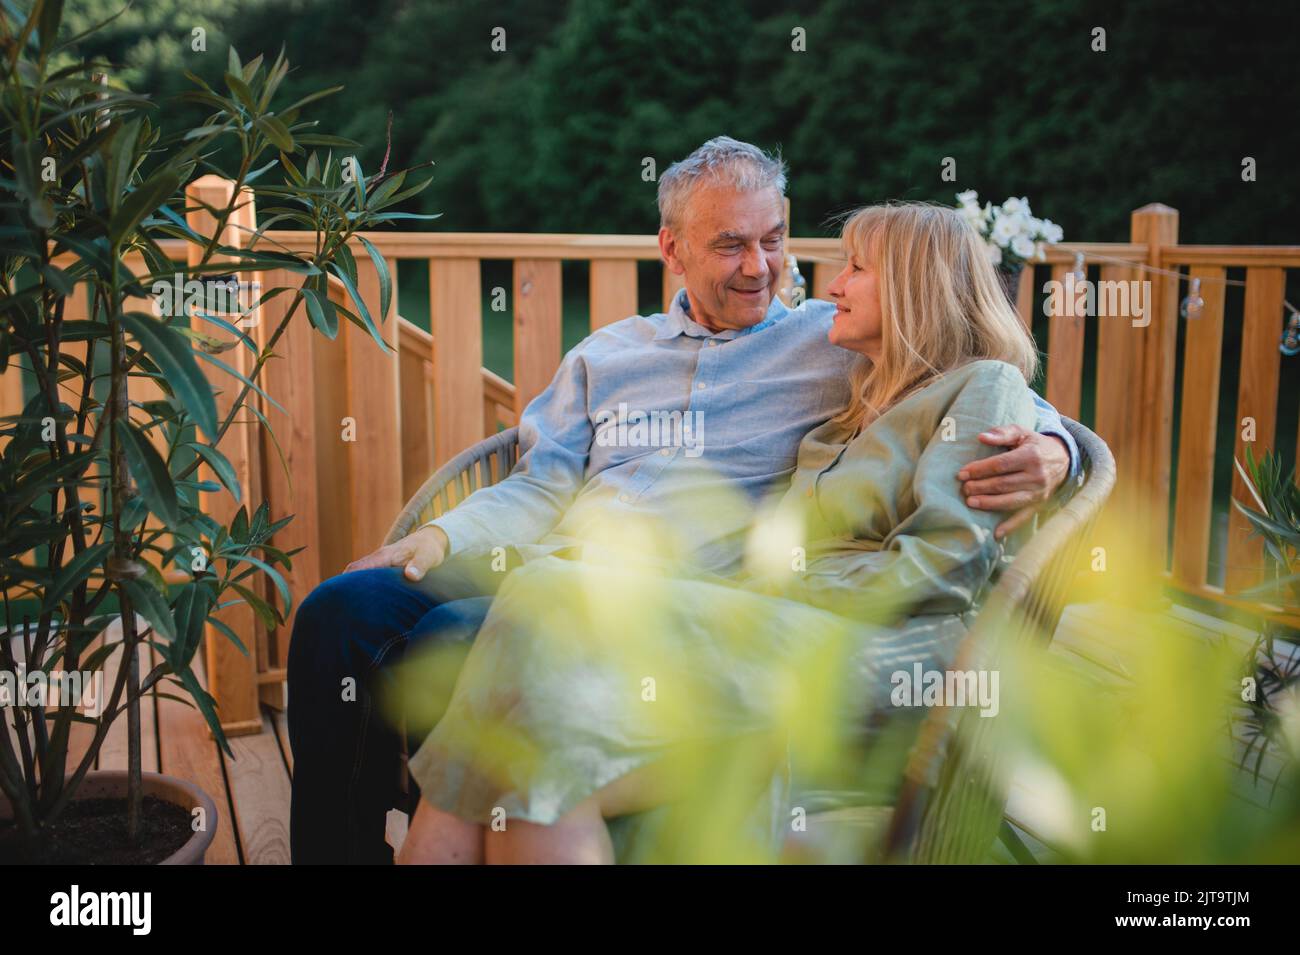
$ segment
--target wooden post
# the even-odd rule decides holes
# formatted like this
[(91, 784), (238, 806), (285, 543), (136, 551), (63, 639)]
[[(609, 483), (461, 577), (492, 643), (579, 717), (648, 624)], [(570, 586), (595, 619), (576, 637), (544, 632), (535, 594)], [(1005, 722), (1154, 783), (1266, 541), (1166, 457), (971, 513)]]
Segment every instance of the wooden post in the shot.
[[(345, 420), (349, 415), (347, 381), (347, 366), (342, 328), (333, 342), (320, 334), (312, 335), (311, 350), (314, 372), (314, 418), (317, 475), (319, 560), (322, 579), (342, 573), (347, 564), (358, 555), (352, 541), (352, 509), (354, 496), (351, 483), (347, 446), (343, 440)], [(340, 324), (346, 323), (347, 319), (340, 318)]]
[[(266, 635), (253, 610), (243, 603), (220, 610), (218, 617), (240, 636), (251, 655), (245, 655), (218, 629), (210, 625), (206, 628), (205, 642), (209, 690), (216, 699), (223, 729), (229, 736), (260, 732), (263, 726), (258, 703), (257, 644), (265, 645)], [(246, 423), (234, 423), (221, 441), (220, 449), (235, 470), (251, 513), (261, 499), (258, 431)], [(230, 202), (233, 183), (214, 175), (206, 175), (189, 184), (186, 197), (222, 209)], [(206, 362), (199, 363), (216, 391), (217, 418), (223, 421), (240, 389), (240, 382)], [(200, 506), (219, 523), (229, 524), (240, 506), (224, 488), (216, 492), (200, 492)], [(227, 245), (243, 245), (247, 234), (240, 229), (254, 227), (255, 217), (250, 194), (246, 203), (231, 218), (220, 240)], [(215, 218), (206, 208), (196, 205), (187, 214), (187, 225), (200, 236), (210, 236), (216, 227)], [(251, 355), (241, 345), (224, 353), (227, 362), (246, 376), (251, 370)], [(215, 338), (229, 339), (234, 337), (216, 325), (204, 323), (203, 332)], [(187, 248), (189, 266), (197, 265), (203, 250), (193, 242)]]
[[(362, 248), (355, 256), (358, 273), (358, 290), (390, 350), (385, 353), (366, 331), (345, 320), (340, 325), (346, 352), (348, 415), (355, 423), (353, 440), (346, 442), (351, 489), (353, 493), (351, 510), (353, 559), (378, 549), (404, 502), (402, 494), (399, 339), (397, 319), (391, 314), (381, 321), (378, 271)], [(389, 274), (396, 274), (390, 261)]]
[[(1016, 309), (1024, 328), (1032, 334), (1033, 316), (1035, 267), (1034, 262), (1027, 262), (1020, 272), (1017, 281), (1017, 298)], [(1067, 413), (1057, 405), (1058, 410), (1065, 414)], [(1053, 278), (1058, 277), (1054, 269)]]
[[(1272, 267), (1251, 267), (1247, 269), (1243, 322), (1239, 387), (1235, 422), (1235, 458), (1245, 468), (1245, 450), (1250, 447), (1256, 460), (1275, 447), (1276, 413), (1280, 382), (1280, 354), (1278, 346), (1285, 287), (1285, 270)], [(1263, 547), (1261, 538), (1254, 534), (1246, 518), (1234, 508), (1230, 510), (1225, 591), (1231, 595), (1260, 583), (1263, 567)], [(1260, 509), (1234, 467), (1232, 482), (1232, 498), (1250, 509)]]
[(23, 386), (22, 377), (23, 373), (18, 354), (10, 354), (8, 365), (0, 369), (0, 416), (20, 414), (23, 408)]
[(593, 259), (590, 264), (590, 329), (594, 331), (604, 326), (639, 314), (637, 260), (615, 260)]
[(430, 260), (430, 309), (433, 350), (435, 404), (435, 465), (439, 467), (456, 454), (481, 439), (483, 426), (482, 328), (480, 263), (478, 259), (436, 258)]
[(513, 312), (515, 411), (520, 415), (530, 401), (548, 387), (560, 362), (562, 350), (562, 311), (561, 262), (557, 259), (517, 259), (514, 264), (514, 307)]
[[(272, 635), (268, 665), (277, 671), (287, 667), (289, 642), (297, 606), (321, 580), (317, 470), (317, 434), (314, 417), (315, 373), (312, 338), (320, 334), (311, 328), (303, 304), (298, 309), (276, 346), (276, 354), (264, 367), (258, 384), (281, 408), (259, 398), (259, 406), (275, 434), (261, 432), (260, 452), (264, 487), (274, 521), (292, 514), (295, 518), (275, 536), (273, 544), (286, 551), (302, 548), (292, 559), (292, 569), (283, 572), (295, 604), (284, 626)], [(261, 349), (292, 306), (296, 292), (282, 292), (263, 306), (251, 334)], [(284, 270), (262, 272), (263, 287), (258, 294), (279, 287), (298, 288), (303, 277)], [(283, 683), (262, 683), (260, 693), (264, 702), (283, 707)]]
[[(1151, 295), (1147, 301), (1149, 325), (1140, 328), (1139, 365), (1134, 367), (1133, 385), (1141, 385), (1132, 393), (1140, 399), (1133, 407), (1136, 419), (1136, 443), (1134, 453), (1141, 496), (1141, 528), (1147, 551), (1159, 564), (1158, 570), (1163, 571), (1166, 563), (1172, 448), (1173, 408), (1178, 315), (1177, 276), (1149, 273)], [(1147, 263), (1154, 268), (1163, 268), (1163, 250), (1178, 244), (1178, 212), (1157, 202), (1136, 210), (1131, 217), (1131, 241), (1147, 245)]]
[[(1117, 463), (1117, 486), (1112, 498), (1112, 508), (1118, 509), (1121, 501), (1137, 484), (1138, 463), (1135, 458), (1139, 451), (1136, 420), (1140, 403), (1140, 329), (1132, 327), (1131, 322), (1123, 317), (1097, 317), (1096, 431), (1111, 447)], [(1138, 270), (1116, 265), (1104, 265), (1100, 271), (1100, 282), (1132, 281), (1139, 276)]]
[(827, 290), (836, 276), (844, 267), (842, 263), (834, 262), (816, 262), (814, 268), (813, 273), (811, 297), (824, 300), (829, 298)]
[(1184, 351), (1184, 364), (1172, 571), (1176, 583), (1198, 592), (1206, 585), (1209, 554), (1224, 315), (1225, 268), (1203, 266), (1190, 269), (1189, 278), (1202, 278), (1200, 293), (1204, 303), (1200, 317), (1188, 320)]
[(433, 472), (433, 394), (432, 337), (422, 329), (399, 317), (398, 331), (401, 404), (402, 462), (403, 498), (409, 500)]
[[(1081, 404), (1082, 374), (1086, 316), (1068, 314), (1054, 315), (1049, 320), (1046, 398), (1061, 414), (1078, 420)], [(1018, 293), (1018, 312), (1028, 331), (1031, 325), (1030, 307), (1025, 302), (1033, 303), (1032, 279), (1029, 283), (1023, 281), (1025, 274), (1032, 274), (1033, 264), (1028, 264), (1021, 275), (1021, 283)], [(1051, 270), (1052, 282), (1063, 283), (1069, 267), (1064, 264), (1055, 264)]]
[[(0, 367), (0, 417), (20, 414), (24, 406), (23, 376), (25, 372), (17, 352), (10, 354), (7, 366)], [(0, 450), (8, 443), (8, 439), (0, 439)]]

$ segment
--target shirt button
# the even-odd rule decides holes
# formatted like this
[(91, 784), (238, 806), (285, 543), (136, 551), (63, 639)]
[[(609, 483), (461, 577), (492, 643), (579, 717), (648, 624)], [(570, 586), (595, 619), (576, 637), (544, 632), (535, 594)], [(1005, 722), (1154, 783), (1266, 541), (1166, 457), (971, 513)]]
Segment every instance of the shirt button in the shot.
[(711, 346), (715, 346), (719, 343), (715, 340), (709, 340), (707, 345)]
[(701, 382), (697, 384), (697, 390), (704, 390), (707, 386), (705, 382)]
[(805, 490), (805, 496), (811, 498), (814, 493), (814, 488), (810, 486)]
[(667, 456), (671, 455), (672, 451), (670, 448), (663, 448), (660, 453), (664, 456)]

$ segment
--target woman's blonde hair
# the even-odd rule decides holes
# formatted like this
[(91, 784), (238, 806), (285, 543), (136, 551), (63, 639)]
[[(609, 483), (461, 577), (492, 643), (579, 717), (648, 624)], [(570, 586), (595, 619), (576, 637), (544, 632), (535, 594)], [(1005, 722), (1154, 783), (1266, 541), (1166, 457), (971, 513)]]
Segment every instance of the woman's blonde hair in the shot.
[(878, 363), (864, 357), (852, 374), (851, 404), (835, 419), (859, 430), (900, 400), (944, 374), (977, 359), (998, 359), (1017, 367), (1030, 382), (1038, 368), (1037, 348), (1010, 304), (987, 253), (984, 241), (955, 209), (926, 203), (900, 202), (863, 207), (848, 215), (840, 237), (846, 254), (875, 267), (881, 300), (882, 350)]

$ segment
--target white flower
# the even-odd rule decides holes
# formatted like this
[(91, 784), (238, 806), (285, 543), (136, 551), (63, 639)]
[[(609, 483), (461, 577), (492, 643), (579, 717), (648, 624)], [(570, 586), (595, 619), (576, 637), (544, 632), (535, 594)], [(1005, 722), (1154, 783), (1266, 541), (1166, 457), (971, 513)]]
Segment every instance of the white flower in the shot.
[(1020, 232), (1018, 220), (1014, 216), (1000, 215), (994, 221), (990, 237), (1002, 248), (1006, 248), (1011, 239)]
[(1011, 242), (1011, 249), (1013, 253), (1023, 259), (1029, 259), (1035, 254), (1035, 245), (1033, 241), (1024, 234), (1015, 235)]
[(1002, 250), (995, 245), (989, 244), (986, 247), (991, 263), (995, 266), (1000, 265), (1002, 261)]
[(1013, 214), (1023, 211), (1028, 212), (1027, 203), (1020, 199), (1013, 196), (1008, 198), (1002, 205), (1001, 209), (1003, 213)]
[(984, 216), (978, 205), (964, 205), (958, 209), (959, 214), (973, 227), (979, 232), (983, 233), (985, 223)]
[(956, 198), (962, 207), (967, 207), (972, 206), (978, 209), (978, 194), (976, 190), (967, 190), (956, 194)]
[(1063, 238), (1063, 231), (1061, 227), (1053, 222), (1048, 218), (1043, 221), (1043, 235), (1046, 241), (1053, 244), (1061, 242)]

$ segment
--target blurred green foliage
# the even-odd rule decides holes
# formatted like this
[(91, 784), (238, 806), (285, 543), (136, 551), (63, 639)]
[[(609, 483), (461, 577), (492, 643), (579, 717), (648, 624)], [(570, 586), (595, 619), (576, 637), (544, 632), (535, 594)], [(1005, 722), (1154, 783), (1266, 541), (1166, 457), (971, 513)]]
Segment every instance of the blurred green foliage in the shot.
[[(795, 234), (825, 234), (827, 216), (854, 204), (888, 197), (950, 200), (958, 189), (975, 188), (984, 196), (1029, 195), (1036, 211), (1063, 224), (1068, 239), (1126, 241), (1131, 210), (1157, 200), (1181, 210), (1184, 242), (1294, 243), (1293, 190), (1300, 90), (1293, 81), (1294, 35), (1290, 4), (1169, 0), (1064, 4), (1051, 0), (947, 2), (693, 0), (667, 5), (651, 0), (507, 0), (489, 5), (444, 0), (356, 2), (345, 0), (155, 0), (126, 10), (91, 49), (123, 64), (133, 89), (160, 94), (184, 87), (183, 68), (219, 81), (227, 44), (273, 54), (282, 42), (297, 68), (286, 82), (289, 96), (344, 83), (331, 111), (339, 132), (363, 143), (362, 168), (375, 170), (384, 154), (386, 114), (394, 112), (393, 153), (410, 162), (433, 160), (436, 176), (418, 211), (444, 212), (439, 230), (646, 232), (657, 226), (653, 182), (642, 181), (642, 159), (653, 156), (659, 170), (720, 132), (782, 150), (792, 169), (790, 190)], [(120, 0), (84, 0), (67, 19), (81, 28), (120, 9)], [(1248, 155), (1258, 162), (1258, 182), (1242, 182), (1241, 161)], [(957, 182), (939, 180), (944, 156), (957, 159)], [(206, 53), (191, 50), (193, 28), (206, 28)], [(805, 29), (807, 52), (792, 52), (792, 30)], [(1092, 29), (1106, 29), (1106, 52), (1092, 51)], [(491, 50), (492, 30), (506, 29), (506, 52)]]

